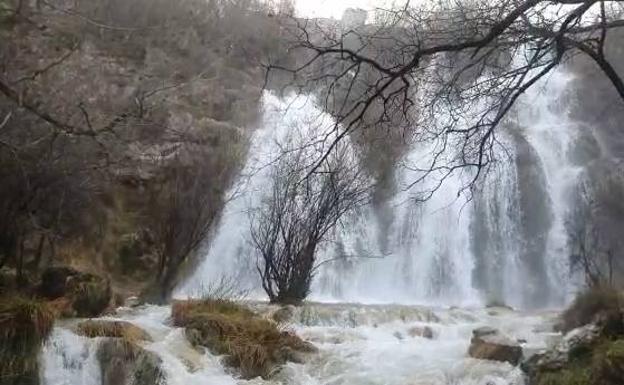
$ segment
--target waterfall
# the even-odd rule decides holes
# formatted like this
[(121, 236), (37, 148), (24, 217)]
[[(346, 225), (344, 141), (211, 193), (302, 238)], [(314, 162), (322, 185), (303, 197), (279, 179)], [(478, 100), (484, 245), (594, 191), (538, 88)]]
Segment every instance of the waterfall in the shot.
[[(538, 307), (560, 305), (569, 298), (573, 287), (569, 278), (567, 240), (564, 223), (571, 199), (569, 193), (577, 182), (583, 168), (568, 161), (568, 149), (574, 141), (575, 123), (569, 120), (563, 98), (571, 76), (559, 70), (542, 84), (533, 88), (519, 101), (517, 111), (500, 130), (499, 139), (503, 155), (468, 200), (457, 194), (463, 185), (465, 176), (452, 174), (428, 201), (415, 201), (413, 189), (407, 188), (419, 175), (408, 166), (423, 158), (423, 148), (415, 145), (395, 171), (396, 194), (384, 204), (385, 216), (381, 221), (379, 208), (365, 207), (359, 212), (357, 220), (348, 221), (336, 231), (334, 239), (319, 250), (317, 261), (333, 260), (320, 269), (313, 283), (311, 299), (327, 301), (355, 301), (365, 303), (445, 303), (457, 305), (490, 302), (501, 302), (520, 307)], [(248, 210), (258, 204), (261, 193), (268, 184), (267, 168), (279, 155), (279, 142), (290, 132), (314, 125), (310, 130), (316, 134), (334, 126), (331, 117), (321, 111), (311, 98), (291, 97), (281, 99), (267, 92), (264, 97), (264, 117), (254, 135), (248, 160), (239, 181), (230, 194), (237, 195), (227, 203), (223, 216), (214, 236), (207, 244), (201, 264), (193, 276), (177, 289), (176, 296), (195, 295), (224, 277), (231, 278), (252, 292), (254, 297), (262, 298), (253, 250), (250, 244)]]

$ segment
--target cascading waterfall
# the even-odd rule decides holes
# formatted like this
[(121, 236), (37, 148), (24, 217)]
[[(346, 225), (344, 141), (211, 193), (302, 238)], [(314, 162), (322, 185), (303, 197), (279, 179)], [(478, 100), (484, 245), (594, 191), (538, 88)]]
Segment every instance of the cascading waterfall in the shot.
[[(520, 307), (541, 307), (563, 303), (571, 288), (568, 277), (565, 223), (570, 197), (566, 194), (577, 182), (581, 169), (567, 160), (567, 149), (574, 140), (574, 124), (566, 119), (565, 106), (558, 103), (570, 79), (565, 73), (555, 73), (548, 84), (548, 92), (526, 95), (533, 103), (520, 106), (516, 117), (503, 127), (499, 138), (506, 150), (506, 158), (498, 164), (468, 202), (456, 194), (465, 182), (460, 175), (452, 175), (427, 202), (416, 202), (408, 185), (420, 175), (409, 166), (423, 157), (427, 148), (413, 148), (396, 170), (397, 192), (381, 209), (388, 211), (381, 221), (379, 207), (367, 206), (337, 229), (334, 239), (319, 250), (318, 261), (332, 261), (323, 264), (314, 280), (311, 299), (329, 302), (358, 302), (362, 304), (309, 304), (295, 310), (291, 329), (320, 348), (320, 353), (308, 362), (287, 364), (272, 380), (242, 380), (222, 365), (220, 357), (194, 349), (185, 338), (183, 330), (169, 325), (170, 308), (148, 305), (133, 309), (121, 309), (110, 319), (127, 321), (144, 329), (153, 340), (140, 343), (143, 349), (158, 358), (164, 377), (162, 385), (216, 384), (221, 385), (315, 385), (320, 384), (421, 385), (524, 385), (522, 370), (506, 363), (470, 359), (466, 354), (473, 328), (489, 324), (522, 341), (525, 351), (536, 351), (552, 345), (558, 337), (551, 331), (555, 312), (516, 312), (505, 309), (484, 309), (481, 305), (492, 300)], [(240, 289), (251, 289), (250, 298), (263, 298), (249, 237), (249, 209), (257, 205), (270, 181), (268, 172), (280, 149), (280, 142), (295, 130), (307, 129), (318, 134), (332, 125), (332, 120), (309, 100), (294, 97), (282, 99), (266, 93), (263, 120), (255, 132), (248, 159), (238, 183), (233, 187), (220, 224), (206, 246), (204, 259), (194, 275), (176, 290), (175, 296), (198, 296), (225, 278), (240, 284)], [(74, 334), (75, 321), (58, 325), (41, 353), (42, 385), (105, 385), (98, 353), (103, 338), (91, 339)], [(275, 310), (268, 304), (251, 303), (261, 313)], [(435, 338), (422, 338), (417, 332), (429, 327)], [(125, 384), (135, 384), (131, 378)]]
[[(461, 175), (452, 174), (427, 202), (416, 202), (408, 185), (420, 175), (407, 166), (396, 169), (397, 193), (386, 205), (392, 219), (390, 226), (383, 226), (372, 206), (363, 208), (356, 219), (339, 228), (333, 242), (318, 251), (318, 261), (333, 260), (320, 269), (313, 285), (312, 299), (327, 301), (430, 303), (464, 304), (494, 301), (521, 307), (561, 305), (571, 292), (568, 276), (566, 235), (564, 225), (569, 198), (566, 194), (578, 179), (579, 168), (567, 161), (567, 149), (573, 139), (573, 123), (566, 118), (565, 106), (559, 104), (570, 76), (558, 71), (549, 79), (547, 91), (538, 87), (525, 97), (532, 103), (520, 103), (516, 117), (506, 125), (500, 135), (506, 154), (475, 192), (471, 201), (456, 195), (464, 181)], [(233, 278), (262, 297), (249, 238), (249, 222), (247, 210), (257, 204), (263, 188), (268, 184), (266, 167), (279, 155), (279, 143), (295, 126), (299, 129), (314, 122), (313, 130), (322, 131), (333, 124), (330, 117), (319, 110), (310, 99), (290, 98), (285, 100), (266, 94), (264, 120), (255, 135), (248, 162), (236, 190), (242, 194), (227, 204), (221, 224), (207, 248), (200, 269), (176, 292), (177, 296), (192, 295), (223, 277)], [(416, 147), (407, 156), (403, 164), (411, 165), (426, 154), (426, 149)]]

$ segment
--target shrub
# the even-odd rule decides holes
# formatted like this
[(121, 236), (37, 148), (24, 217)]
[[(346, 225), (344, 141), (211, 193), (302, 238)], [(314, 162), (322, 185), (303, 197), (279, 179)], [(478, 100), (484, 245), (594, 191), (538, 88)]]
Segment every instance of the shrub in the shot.
[(298, 361), (297, 352), (313, 352), (315, 348), (292, 333), (278, 329), (276, 324), (257, 315), (247, 308), (227, 300), (195, 300), (175, 302), (172, 308), (172, 318), (175, 326), (186, 327), (187, 338), (194, 344), (205, 346), (215, 354), (226, 355), (225, 364), (237, 368), (245, 379), (260, 376), (266, 379), (276, 367), (288, 361)]
[(624, 299), (621, 293), (612, 287), (602, 286), (600, 287), (594, 287), (580, 293), (575, 299), (569, 308), (564, 311), (561, 317), (561, 321), (559, 328), (562, 332), (567, 332), (578, 327), (594, 322), (601, 322), (604, 332), (608, 334), (619, 334), (623, 332), (624, 327), (622, 317), (622, 308), (624, 304)]
[(51, 333), (54, 322), (54, 314), (45, 303), (29, 299), (17, 297), (10, 298), (0, 298), (0, 378), (4, 378), (27, 381), (38, 376), (38, 354), (41, 347)]

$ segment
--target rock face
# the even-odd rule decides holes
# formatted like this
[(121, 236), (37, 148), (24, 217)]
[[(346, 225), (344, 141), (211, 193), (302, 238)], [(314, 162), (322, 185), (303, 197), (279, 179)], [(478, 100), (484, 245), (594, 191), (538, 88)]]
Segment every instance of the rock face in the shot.
[(522, 349), (518, 343), (509, 337), (506, 336), (496, 329), (489, 327), (481, 327), (473, 331), (473, 335), (469, 349), (468, 354), (474, 358), (498, 361), (504, 362), (508, 362), (513, 365), (518, 365), (522, 357)]
[(39, 290), (39, 295), (47, 299), (59, 301), (62, 298), (67, 305), (67, 308), (63, 310), (63, 315), (67, 316), (86, 317), (94, 317), (100, 315), (110, 304), (112, 297), (112, 292), (108, 280), (93, 274), (84, 273), (68, 267), (53, 267), (45, 270), (42, 275)]
[(161, 368), (161, 359), (153, 353), (148, 351), (133, 343), (120, 338), (107, 338), (98, 346), (97, 357), (101, 365), (102, 385), (158, 385), (165, 384), (165, 375)]

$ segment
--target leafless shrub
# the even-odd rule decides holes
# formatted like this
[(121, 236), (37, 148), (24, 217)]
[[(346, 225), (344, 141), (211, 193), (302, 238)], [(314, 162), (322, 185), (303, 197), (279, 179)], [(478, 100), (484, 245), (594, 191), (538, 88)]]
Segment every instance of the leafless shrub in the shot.
[(316, 253), (324, 241), (328, 240), (338, 223), (367, 199), (369, 187), (366, 177), (352, 151), (341, 145), (334, 149), (321, 166), (312, 170), (305, 166), (310, 165), (311, 149), (292, 139), (280, 160), (270, 169), (270, 185), (265, 196), (257, 209), (251, 211), (251, 240), (256, 249), (258, 260), (258, 268), (264, 289), (272, 302), (298, 304), (307, 297), (317, 264)]

